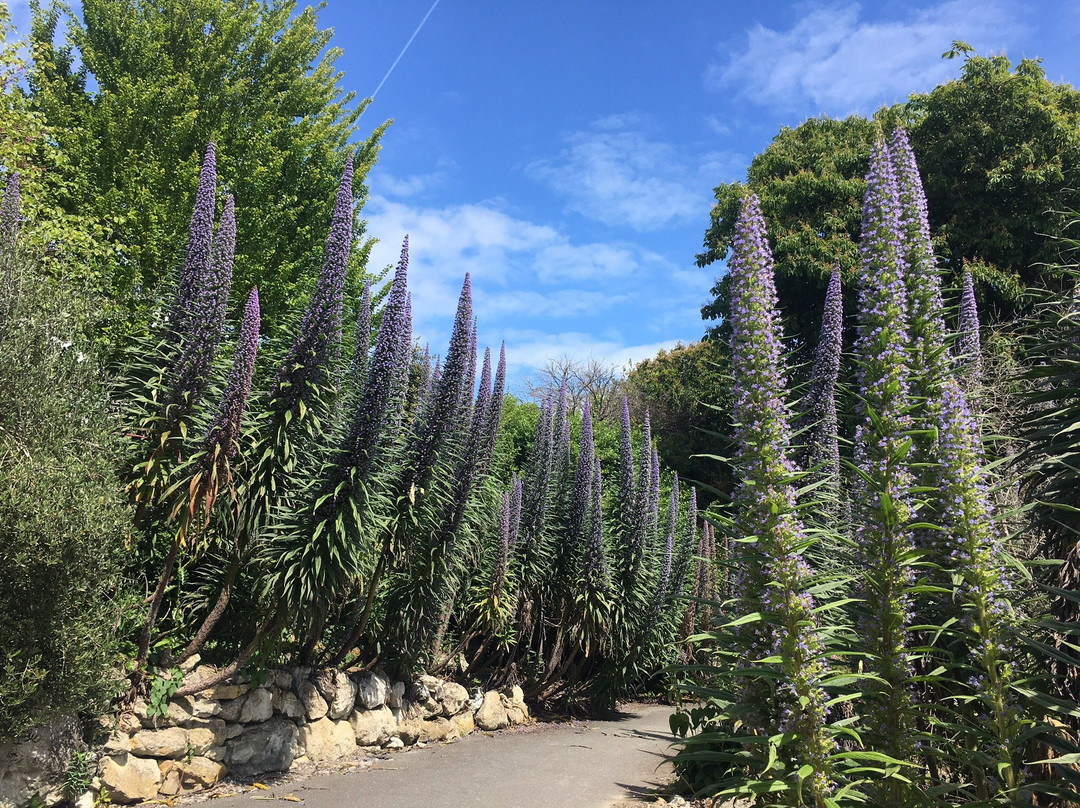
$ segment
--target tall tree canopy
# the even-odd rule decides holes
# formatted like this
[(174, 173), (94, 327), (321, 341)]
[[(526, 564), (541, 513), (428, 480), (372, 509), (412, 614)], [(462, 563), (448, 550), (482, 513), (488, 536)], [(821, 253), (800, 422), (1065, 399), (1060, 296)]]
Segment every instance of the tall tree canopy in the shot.
[[(63, 209), (91, 214), (100, 223), (113, 251), (112, 259), (91, 268), (93, 282), (108, 297), (134, 309), (169, 277), (181, 252), (202, 154), (208, 141), (217, 143), (218, 172), (237, 207), (236, 290), (259, 286), (265, 322), (273, 329), (290, 300), (313, 278), (321, 259), (337, 183), (358, 119), (366, 105), (342, 90), (335, 62), (341, 50), (329, 46), (332, 30), (320, 29), (313, 8), (297, 13), (294, 0), (83, 0), (80, 17), (56, 2), (46, 8), (34, 3), (30, 84), (33, 106), (49, 124), (69, 162), (67, 181), (52, 190)], [(362, 179), (375, 160), (384, 123), (356, 148), (354, 189), (361, 204), (367, 194)], [(54, 45), (59, 20), (68, 19), (66, 44)], [(362, 248), (353, 259), (358, 267), (367, 257)], [(353, 231), (363, 241), (362, 221)]]
[[(728, 257), (739, 200), (751, 190), (760, 197), (776, 262), (776, 284), (790, 335), (815, 335), (824, 288), (833, 265), (838, 263), (846, 274), (856, 263), (860, 208), (871, 145), (877, 133), (901, 123), (908, 128), (923, 176), (937, 254), (957, 279), (965, 261), (973, 267), (984, 314), (991, 317), (1009, 317), (1020, 303), (1024, 288), (1039, 278), (1042, 263), (1055, 259), (1054, 246), (1044, 235), (1060, 232), (1060, 209), (1075, 206), (1080, 183), (1080, 91), (1048, 81), (1037, 60), (1023, 60), (1014, 68), (1006, 56), (968, 56), (960, 77), (894, 107), (882, 109), (870, 120), (856, 115), (842, 120), (815, 117), (792, 129), (785, 127), (750, 165), (746, 182), (725, 183), (715, 188), (716, 200), (698, 263), (702, 267)], [(729, 304), (726, 275), (720, 277), (712, 291), (716, 298), (701, 309), (704, 319), (722, 321), (709, 334), (722, 337)]]

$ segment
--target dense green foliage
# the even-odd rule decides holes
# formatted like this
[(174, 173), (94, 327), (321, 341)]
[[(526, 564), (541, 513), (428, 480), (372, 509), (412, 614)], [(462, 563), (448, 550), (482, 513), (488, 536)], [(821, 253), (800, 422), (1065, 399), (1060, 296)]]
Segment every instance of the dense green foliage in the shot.
[[(1020, 514), (994, 514), (994, 493), (1014, 483), (986, 462), (972, 403), (984, 398), (962, 340), (952, 340), (942, 324), (938, 269), (929, 248), (926, 208), (903, 133), (873, 147), (859, 241), (857, 333), (853, 361), (858, 388), (840, 395), (855, 399), (851, 459), (830, 486), (805, 486), (795, 511), (809, 526), (801, 536), (784, 485), (823, 474), (801, 472), (791, 461), (779, 354), (771, 263), (762, 226), (736, 228), (731, 314), (736, 488), (734, 507), (711, 519), (730, 540), (718, 563), (738, 582), (716, 605), (719, 627), (690, 638), (697, 663), (680, 689), (688, 702), (671, 723), (686, 739), (675, 765), (689, 786), (702, 795), (755, 795), (757, 804), (802, 807), (1076, 804), (1078, 749), (1071, 731), (1080, 715), (1073, 698), (1077, 657), (1075, 534), (1071, 526), (1075, 405), (1066, 382), (1074, 373), (1074, 292), (1044, 302), (1038, 366), (1030, 373), (1029, 413), (1029, 491), (1044, 500), (1032, 511), (1038, 519), (1025, 525)], [(1031, 544), (1009, 533), (1011, 524), (1060, 542), (1049, 551), (1070, 553), (1065, 564), (1031, 555)], [(821, 493), (839, 488), (851, 507), (841, 515)], [(1058, 569), (1052, 586), (1041, 581), (1043, 568)], [(1067, 607), (1049, 615), (1047, 593)], [(742, 205), (757, 210), (752, 195)]]
[(90, 315), (88, 304), (47, 278), (28, 250), (15, 253), (0, 243), (0, 568), (4, 584), (0, 589), (0, 705), (0, 734), (6, 735), (60, 711), (103, 709), (118, 690), (116, 663), (124, 638), (121, 628), (129, 610), (139, 608), (121, 576), (131, 527), (113, 467), (117, 454), (115, 425), (107, 404), (106, 386), (95, 353), (79, 327)]
[[(1010, 317), (1017, 311), (1026, 286), (1040, 283), (1044, 263), (1054, 261), (1056, 246), (1044, 237), (1061, 232), (1061, 210), (1071, 206), (1080, 181), (1080, 91), (1048, 81), (1037, 61), (1024, 59), (1014, 67), (1005, 56), (966, 58), (961, 77), (895, 107), (880, 110), (871, 121), (856, 115), (842, 120), (815, 117), (794, 128), (784, 128), (750, 165), (746, 181), (720, 184), (698, 265), (705, 266), (724, 259), (729, 253), (739, 200), (748, 192), (757, 193), (770, 223), (781, 308), (792, 335), (816, 334), (817, 306), (833, 264), (839, 263), (848, 281), (857, 260), (856, 241), (870, 148), (880, 127), (902, 120), (910, 129), (912, 145), (920, 157), (936, 252), (950, 272), (947, 285), (958, 286), (961, 266), (968, 261), (976, 268), (976, 286), (986, 322)], [(712, 292), (716, 299), (702, 309), (703, 318), (724, 320), (729, 305), (726, 276), (720, 276)], [(724, 337), (723, 321), (712, 330)]]
[[(243, 215), (238, 220), (236, 271), (239, 290), (258, 285), (269, 332), (277, 329), (289, 307), (308, 293), (318, 266), (314, 262), (329, 224), (338, 171), (364, 105), (342, 90), (334, 64), (341, 50), (330, 46), (331, 31), (320, 29), (314, 9), (297, 12), (295, 0), (169, 0), (136, 4), (121, 0), (87, 0), (78, 15), (65, 14), (61, 3), (35, 8), (28, 106), (50, 133), (48, 145), (39, 141), (40, 150), (63, 155), (63, 165), (34, 197), (88, 223), (96, 243), (81, 278), (124, 311), (112, 312), (122, 336), (134, 311), (139, 322), (177, 266), (204, 145), (214, 140), (222, 154), (219, 170)], [(360, 144), (355, 156), (359, 202), (367, 196), (361, 180), (375, 160), (384, 124)], [(358, 298), (357, 272), (365, 263), (366, 249), (356, 250), (349, 299)], [(54, 45), (59, 19), (69, 20), (64, 45)], [(363, 229), (358, 219), (353, 236), (363, 245)]]

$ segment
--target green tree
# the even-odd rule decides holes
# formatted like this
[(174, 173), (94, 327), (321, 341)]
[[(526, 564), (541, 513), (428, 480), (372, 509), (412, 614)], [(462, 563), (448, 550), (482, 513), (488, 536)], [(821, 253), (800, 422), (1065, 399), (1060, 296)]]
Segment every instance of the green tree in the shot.
[[(698, 457), (699, 453), (729, 455), (730, 409), (728, 353), (727, 342), (707, 340), (688, 345), (678, 345), (669, 351), (661, 350), (655, 357), (637, 363), (626, 376), (626, 388), (636, 423), (641, 421), (647, 408), (660, 457), (684, 481), (703, 484), (722, 491), (730, 490), (731, 483), (727, 465), (708, 457)], [(711, 491), (699, 490), (703, 509), (716, 496)]]
[(956, 273), (966, 259), (976, 271), (984, 309), (994, 318), (1011, 316), (1020, 305), (1024, 289), (1039, 282), (1045, 265), (1059, 261), (1060, 243), (1046, 236), (1059, 235), (1065, 220), (1061, 211), (1076, 205), (1080, 184), (1080, 93), (1071, 86), (1049, 82), (1038, 60), (1024, 58), (1014, 68), (1007, 56), (968, 56), (959, 79), (942, 84), (928, 94), (911, 96), (906, 106), (917, 123), (910, 134), (923, 176), (930, 217), (938, 255)]
[[(740, 201), (749, 192), (757, 193), (768, 227), (776, 268), (776, 285), (789, 334), (817, 334), (825, 286), (834, 264), (839, 263), (846, 278), (858, 264), (857, 240), (861, 222), (861, 205), (875, 128), (874, 122), (854, 115), (845, 119), (813, 118), (794, 128), (784, 127), (765, 150), (752, 161), (745, 182), (723, 183), (715, 189), (716, 204), (710, 213), (710, 225), (704, 240), (704, 251), (696, 257), (700, 267), (726, 259), (731, 248)], [(722, 321), (709, 329), (710, 337), (727, 339), (726, 321), (730, 302), (729, 280), (725, 272), (710, 291), (717, 297), (702, 309), (703, 318)]]
[[(1063, 208), (1075, 207), (1080, 181), (1080, 91), (1048, 81), (1037, 60), (1023, 60), (1014, 67), (1006, 56), (984, 57), (971, 55), (958, 42), (951, 55), (967, 55), (961, 76), (900, 105), (879, 110), (872, 120), (856, 116), (840, 120), (815, 117), (794, 128), (785, 127), (750, 165), (746, 181), (719, 185), (698, 264), (703, 267), (728, 257), (739, 200), (751, 190), (760, 197), (776, 262), (776, 282), (788, 335), (799, 341), (816, 339), (821, 300), (831, 267), (839, 262), (846, 279), (856, 264), (856, 242), (870, 148), (877, 132), (902, 124), (907, 128), (923, 176), (936, 255), (957, 282), (965, 260), (972, 265), (984, 319), (994, 321), (1015, 315), (1027, 287), (1040, 282), (1044, 265), (1058, 260), (1056, 243), (1045, 237), (1061, 231)], [(709, 329), (712, 336), (727, 334), (723, 322), (729, 307), (726, 275), (721, 275), (713, 289), (714, 300), (702, 308), (703, 319), (722, 321)]]
[[(330, 46), (332, 31), (319, 28), (316, 12), (310, 7), (296, 14), (296, 0), (152, 0), (84, 0), (79, 18), (57, 2), (45, 8), (34, 3), (32, 34), (33, 65), (28, 77), (34, 110), (42, 116), (69, 162), (70, 182), (53, 190), (59, 207), (93, 216), (113, 250), (112, 259), (87, 268), (93, 286), (128, 309), (141, 310), (178, 264), (203, 151), (209, 141), (217, 142), (218, 172), (227, 191), (235, 196), (238, 218), (235, 290), (259, 286), (265, 321), (271, 329), (279, 325), (289, 303), (306, 292), (318, 268), (342, 164), (366, 102), (354, 104), (354, 95), (343, 92), (335, 62), (342, 51)], [(361, 181), (376, 158), (385, 123), (357, 145), (355, 190), (361, 205), (367, 192)], [(65, 45), (54, 45), (58, 23), (66, 11), (69, 22)], [(355, 250), (354, 268), (365, 265), (367, 249)], [(359, 245), (365, 242), (362, 221), (353, 229)]]

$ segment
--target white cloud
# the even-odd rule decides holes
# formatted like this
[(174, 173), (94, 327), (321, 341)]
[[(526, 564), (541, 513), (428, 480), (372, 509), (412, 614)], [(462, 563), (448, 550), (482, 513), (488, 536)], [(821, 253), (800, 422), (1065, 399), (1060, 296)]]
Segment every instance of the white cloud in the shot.
[(672, 222), (698, 218), (708, 205), (707, 198), (687, 183), (689, 172), (670, 144), (651, 139), (633, 127), (642, 123), (640, 116), (629, 114), (608, 116), (597, 121), (590, 130), (573, 132), (565, 137), (567, 145), (557, 156), (535, 161), (526, 166), (526, 173), (545, 183), (568, 199), (567, 209), (608, 225), (629, 227), (638, 231), (655, 230)]
[[(618, 334), (609, 332), (602, 338), (569, 329), (561, 336), (544, 335), (537, 327), (548, 321), (575, 319), (598, 331), (618, 311), (662, 308), (673, 289), (667, 288), (659, 299), (638, 282), (645, 278), (671, 278), (669, 285), (686, 295), (686, 275), (660, 255), (629, 243), (575, 243), (558, 229), (517, 218), (504, 210), (498, 201), (440, 207), (424, 207), (373, 195), (364, 209), (369, 234), (381, 239), (372, 251), (372, 267), (396, 263), (404, 234), (410, 237), (409, 285), (412, 291), (415, 328), (419, 339), (431, 342), (434, 351), (445, 345), (464, 274), (471, 273), (475, 311), (480, 319), (481, 341), (490, 345), (506, 338), (511, 364), (521, 369), (574, 349), (575, 354), (611, 357), (622, 362), (627, 348)], [(627, 328), (632, 333), (650, 329), (639, 318)]]
[(787, 31), (774, 30), (758, 24), (747, 32), (745, 47), (731, 54), (725, 61), (711, 63), (706, 73), (706, 85), (719, 90), (732, 90), (760, 105), (802, 110), (809, 101), (814, 111), (839, 115), (870, 111), (879, 104), (904, 100), (911, 92), (926, 91), (957, 73), (959, 63), (940, 57), (954, 39), (969, 41), (979, 53), (1002, 48), (1004, 31), (1016, 36), (1020, 27), (1012, 12), (999, 0), (950, 0), (939, 5), (909, 12), (904, 19), (865, 20), (859, 5), (815, 5)]

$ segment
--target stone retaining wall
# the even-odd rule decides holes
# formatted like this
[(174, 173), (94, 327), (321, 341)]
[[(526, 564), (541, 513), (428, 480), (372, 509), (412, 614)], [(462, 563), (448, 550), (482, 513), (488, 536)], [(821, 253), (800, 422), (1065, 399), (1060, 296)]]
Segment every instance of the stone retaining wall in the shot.
[[(352, 757), (359, 747), (401, 748), (418, 742), (447, 741), (477, 730), (495, 730), (531, 720), (520, 689), (471, 693), (459, 684), (424, 675), (412, 682), (392, 681), (379, 671), (347, 672), (294, 668), (267, 672), (264, 682), (256, 683), (244, 676), (169, 703), (166, 717), (149, 717), (143, 701), (108, 721), (110, 734), (99, 756), (92, 791), (83, 795), (78, 804), (92, 805), (97, 792), (104, 787), (113, 803), (126, 804), (210, 788), (229, 773), (246, 776), (287, 770), (303, 763), (323, 764)], [(0, 808), (19, 805), (37, 791), (50, 804), (59, 800), (59, 791), (46, 775), (32, 773), (36, 748), (25, 743), (0, 746)], [(208, 668), (195, 668), (192, 677), (214, 673)]]

